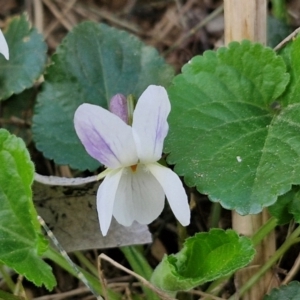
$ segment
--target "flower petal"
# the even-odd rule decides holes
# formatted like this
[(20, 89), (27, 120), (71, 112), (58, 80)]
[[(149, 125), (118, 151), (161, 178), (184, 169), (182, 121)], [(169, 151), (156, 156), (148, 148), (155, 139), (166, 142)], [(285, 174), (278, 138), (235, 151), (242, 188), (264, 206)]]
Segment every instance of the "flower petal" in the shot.
[(142, 224), (148, 224), (158, 217), (162, 211), (164, 206), (164, 200), (165, 198), (163, 189), (151, 173), (146, 169), (144, 165), (139, 164), (135, 172), (128, 168), (123, 173), (118, 188), (113, 210), (113, 215), (119, 223), (125, 226), (130, 226), (134, 220)]
[(82, 104), (77, 109), (75, 113), (74, 120), (75, 129), (78, 136), (89, 155), (99, 161), (106, 166), (113, 169), (133, 165), (137, 163), (137, 153), (131, 127), (126, 124), (117, 116), (102, 108), (102, 107), (90, 104)]
[(3, 34), (1, 30), (0, 31), (0, 54), (1, 52), (8, 61), (9, 58), (9, 51), (7, 43)]
[(155, 162), (161, 158), (163, 143), (168, 131), (167, 117), (170, 111), (170, 104), (166, 90), (163, 87), (151, 85), (142, 94), (137, 103), (133, 116), (133, 131), (135, 142), (136, 142), (139, 159), (143, 163)]
[(113, 170), (108, 174), (100, 185), (97, 192), (97, 208), (100, 227), (103, 236), (105, 236), (110, 226), (112, 217), (115, 198), (119, 183), (122, 175), (123, 169)]
[(185, 226), (189, 225), (190, 221), (190, 211), (187, 196), (182, 183), (177, 174), (171, 170), (156, 163), (154, 164), (148, 164), (147, 167), (149, 170), (161, 185), (165, 193), (170, 206), (175, 216), (182, 225)]

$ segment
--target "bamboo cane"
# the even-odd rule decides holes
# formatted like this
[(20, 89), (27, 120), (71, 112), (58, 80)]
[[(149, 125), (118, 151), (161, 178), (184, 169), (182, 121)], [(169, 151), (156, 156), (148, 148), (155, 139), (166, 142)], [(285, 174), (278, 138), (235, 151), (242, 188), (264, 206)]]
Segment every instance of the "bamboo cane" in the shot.
[[(266, 44), (266, 31), (267, 9), (267, 0), (224, 0), (225, 30), (225, 45), (233, 41), (239, 41), (246, 39), (264, 44)], [(262, 243), (256, 248), (257, 253), (251, 265), (237, 273), (235, 280), (237, 290), (256, 272), (259, 267), (263, 265), (266, 261), (276, 250), (275, 243), (275, 233), (273, 232), (264, 239)], [(232, 215), (232, 227), (239, 233), (247, 236), (251, 236), (266, 222), (269, 217), (267, 211), (264, 209), (262, 213), (255, 215), (240, 216), (234, 211)], [(242, 298), (245, 300), (262, 299), (269, 289), (274, 287), (276, 282), (271, 271), (270, 271)]]

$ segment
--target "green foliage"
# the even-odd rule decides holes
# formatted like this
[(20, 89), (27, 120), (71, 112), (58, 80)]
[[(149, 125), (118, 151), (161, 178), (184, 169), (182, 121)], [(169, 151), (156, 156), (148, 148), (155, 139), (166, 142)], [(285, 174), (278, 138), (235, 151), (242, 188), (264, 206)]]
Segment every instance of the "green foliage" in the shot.
[(17, 296), (15, 296), (6, 292), (0, 290), (0, 300), (25, 300), (25, 298)]
[(300, 289), (300, 283), (296, 281), (291, 282), (285, 286), (281, 286), (281, 287), (277, 289), (273, 289), (270, 294), (265, 296), (263, 299), (264, 300), (297, 300), (299, 299)]
[(291, 27), (284, 21), (269, 15), (267, 19), (267, 34), (268, 40), (267, 42), (268, 46), (273, 47), (277, 46), (282, 40), (292, 32)]
[(18, 17), (15, 17), (11, 20), (5, 33), (5, 37), (8, 43), (10, 56), (8, 62), (1, 54), (0, 59), (0, 100), (6, 99), (13, 94), (17, 94), (21, 92), (25, 89), (31, 87), (43, 72), (46, 60), (46, 46), (42, 36), (38, 33), (36, 29), (30, 27), (30, 24), (25, 14)]
[(294, 217), (297, 222), (300, 222), (300, 206), (299, 208), (300, 202), (300, 190), (299, 186), (294, 186), (289, 192), (279, 197), (278, 198), (275, 204), (274, 204), (268, 208), (272, 216), (276, 217), (277, 219), (277, 223), (281, 225), (285, 224), (290, 222), (293, 218)]
[(228, 275), (245, 266), (251, 261), (255, 253), (252, 243), (247, 237), (239, 237), (235, 231), (231, 230), (212, 229), (209, 233), (199, 233), (192, 237), (187, 239), (182, 250), (178, 253), (174, 255), (165, 256), (161, 262), (154, 271), (151, 279), (152, 283), (163, 290), (172, 292), (173, 291), (188, 290), (209, 281)]
[(0, 105), (1, 109), (2, 128), (6, 129), (11, 133), (16, 135), (24, 140), (27, 145), (31, 142), (32, 138), (31, 128), (30, 128), (32, 109), (34, 102), (36, 93), (34, 89), (27, 89), (21, 93), (13, 96), (7, 101), (3, 101)]
[[(144, 255), (137, 246), (131, 246), (129, 247), (122, 247), (121, 250), (125, 256), (131, 267), (134, 272), (140, 275), (147, 280), (150, 280), (153, 270), (147, 261)], [(155, 300), (159, 300), (160, 298), (151, 290), (147, 288), (142, 286), (143, 291), (148, 299)]]
[(5, 129), (0, 129), (0, 163), (1, 167), (0, 178), (0, 222), (0, 261), (24, 276), (38, 286), (45, 285), (47, 289), (52, 289), (56, 283), (50, 267), (39, 257), (47, 249), (47, 242), (42, 236), (40, 232), (40, 226), (37, 220), (37, 215), (32, 200), (32, 195), (31, 186), (34, 176), (34, 167), (24, 143), (21, 139), (9, 134)]
[(146, 46), (135, 37), (125, 32), (100, 24), (86, 22), (77, 26), (67, 36), (52, 57), (52, 63), (47, 70), (42, 92), (39, 96), (33, 120), (33, 132), (37, 147), (49, 158), (54, 159), (57, 164), (68, 164), (73, 168), (83, 170), (88, 169), (92, 170), (98, 167), (99, 163), (87, 154), (76, 135), (73, 124), (73, 118), (76, 108), (84, 102), (96, 104), (107, 108), (108, 102), (113, 95), (120, 93), (125, 95), (134, 94), (137, 98), (149, 84), (168, 85), (173, 75), (173, 71), (158, 54), (154, 48)]
[(284, 62), (273, 50), (244, 40), (241, 44), (235, 42), (230, 44), (228, 48), (221, 48), (217, 52), (207, 51), (204, 55), (193, 58), (183, 69), (183, 74), (176, 76), (168, 91), (172, 104), (172, 111), (169, 119), (170, 131), (165, 148), (166, 152), (171, 152), (168, 158), (169, 164), (176, 164), (175, 169), (177, 173), (185, 177), (185, 182), (190, 186), (196, 186), (200, 192), (208, 195), (212, 201), (219, 201), (226, 209), (234, 209), (242, 215), (260, 212), (263, 207), (273, 204), (278, 197), (291, 189), (291, 185), (300, 184), (300, 164), (300, 137), (299, 133), (300, 119), (300, 95), (299, 82), (300, 63), (296, 58), (299, 42), (295, 43), (285, 55), (285, 62), (291, 61), (287, 68), (291, 76), (291, 81), (285, 93), (289, 79)]

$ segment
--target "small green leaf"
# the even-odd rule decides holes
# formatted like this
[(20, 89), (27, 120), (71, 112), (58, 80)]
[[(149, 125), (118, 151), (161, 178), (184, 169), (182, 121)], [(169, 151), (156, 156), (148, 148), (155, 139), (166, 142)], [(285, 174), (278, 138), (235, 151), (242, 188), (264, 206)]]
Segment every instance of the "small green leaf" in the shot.
[(281, 102), (288, 104), (299, 103), (300, 87), (300, 61), (299, 57), (300, 45), (300, 36), (299, 36), (287, 44), (285, 48), (283, 48), (280, 52), (281, 57), (283, 58), (287, 66), (288, 71), (290, 74), (290, 81), (288, 86), (285, 92), (280, 99)]
[(27, 145), (32, 141), (32, 135), (30, 126), (31, 122), (32, 110), (34, 104), (36, 92), (34, 89), (27, 89), (21, 93), (13, 96), (7, 101), (0, 102), (0, 106), (2, 123), (2, 128), (6, 129), (11, 133), (16, 135), (24, 140)]
[(235, 231), (231, 230), (212, 229), (209, 233), (199, 233), (192, 237), (187, 239), (182, 250), (177, 254), (164, 257), (162, 262), (155, 269), (151, 279), (152, 283), (163, 290), (171, 292), (173, 291), (188, 290), (209, 281), (228, 275), (245, 266), (251, 261), (255, 253), (254, 248), (249, 238), (243, 237), (239, 237)]
[(125, 32), (100, 24), (85, 22), (74, 28), (67, 36), (52, 57), (52, 63), (47, 70), (42, 92), (39, 96), (33, 120), (33, 132), (37, 147), (49, 158), (54, 159), (57, 164), (68, 164), (73, 168), (83, 170), (87, 169), (94, 170), (101, 164), (87, 154), (75, 133), (73, 122), (74, 113), (78, 106), (85, 102), (99, 105), (108, 108), (108, 102), (113, 95), (120, 93), (125, 95), (132, 94), (138, 98), (149, 84), (168, 85), (173, 75), (173, 71), (158, 54), (154, 48), (145, 45), (135, 37)]
[(300, 187), (298, 186), (293, 186), (293, 188), (287, 193), (279, 197), (275, 204), (274, 204), (268, 208), (272, 216), (276, 217), (278, 219), (277, 223), (281, 225), (285, 224), (289, 222), (294, 218), (295, 222), (300, 223)]
[(299, 299), (300, 289), (300, 283), (296, 281), (291, 282), (285, 286), (281, 286), (281, 287), (277, 289), (277, 288), (272, 290), (269, 295), (267, 295), (262, 299), (265, 300), (297, 300)]
[(268, 208), (269, 212), (270, 211), (271, 215), (277, 218), (277, 223), (280, 225), (286, 224), (292, 220), (293, 216), (289, 211), (291, 203), (293, 203), (293, 200), (295, 197), (299, 199), (299, 194), (298, 196), (299, 188), (297, 187), (293, 187), (290, 191), (283, 195), (279, 197), (275, 203), (269, 207)]
[(6, 99), (12, 95), (22, 92), (25, 89), (31, 87), (43, 72), (46, 60), (46, 52), (47, 48), (42, 36), (38, 33), (36, 29), (30, 27), (30, 24), (25, 13), (21, 16), (12, 18), (6, 31), (4, 34), (8, 44), (9, 50), (9, 58), (8, 62), (1, 54), (0, 57), (0, 99)]
[(34, 167), (24, 143), (21, 139), (9, 134), (5, 129), (0, 129), (0, 216), (0, 261), (24, 276), (38, 286), (45, 285), (47, 289), (52, 289), (56, 283), (50, 267), (39, 256), (46, 250), (47, 242), (40, 233), (40, 226), (37, 220), (37, 215), (32, 200), (32, 195), (31, 186), (34, 176)]
[(184, 176), (187, 185), (196, 187), (202, 193), (207, 194), (212, 201), (220, 202), (226, 209), (234, 209), (242, 215), (259, 213), (263, 207), (273, 204), (279, 196), (290, 190), (292, 184), (299, 184), (300, 137), (299, 133), (300, 121), (300, 104), (293, 104), (300, 96), (287, 99), (276, 100), (285, 91), (290, 76), (286, 72), (286, 67), (282, 58), (276, 55), (274, 51), (261, 45), (244, 41), (240, 43), (234, 42), (227, 48), (221, 48), (216, 52), (208, 51), (202, 56), (194, 57), (183, 69), (183, 74), (176, 76), (168, 92), (171, 100), (172, 108), (169, 120), (170, 132), (166, 141), (165, 150), (170, 153), (167, 160), (171, 164), (176, 164), (175, 169), (177, 173)]
[(289, 206), (289, 212), (292, 216), (293, 215), (295, 222), (300, 223), (300, 189), (298, 185), (298, 190), (294, 197), (293, 197), (292, 201)]

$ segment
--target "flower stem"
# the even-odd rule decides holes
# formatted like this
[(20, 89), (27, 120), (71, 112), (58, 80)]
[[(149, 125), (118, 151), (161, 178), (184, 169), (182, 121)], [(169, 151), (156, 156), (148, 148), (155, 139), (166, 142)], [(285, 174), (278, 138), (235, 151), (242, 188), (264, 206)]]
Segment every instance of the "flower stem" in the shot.
[(258, 231), (252, 236), (252, 241), (254, 246), (256, 246), (277, 226), (277, 220), (275, 217), (271, 217), (264, 225), (260, 227)]
[[(151, 276), (152, 276), (153, 270), (139, 249), (135, 246), (130, 246), (126, 247), (121, 247), (120, 250), (122, 251), (134, 272), (140, 275), (146, 279), (146, 280), (150, 280)], [(147, 299), (159, 300), (159, 298), (154, 292), (147, 288), (146, 287), (142, 287), (142, 288)]]
[(80, 263), (86, 267), (94, 276), (98, 276), (98, 272), (97, 269), (94, 264), (93, 264), (84, 256), (82, 252), (78, 251), (75, 251), (74, 254)]
[(7, 285), (12, 292), (14, 292), (15, 288), (15, 284), (11, 278), (9, 274), (2, 263), (0, 263), (0, 273), (2, 276), (2, 277), (5, 281)]
[(219, 226), (218, 224), (220, 220), (220, 216), (221, 214), (222, 208), (220, 204), (221, 203), (215, 202), (212, 205), (212, 210), (210, 215), (209, 224), (209, 228), (218, 228)]

